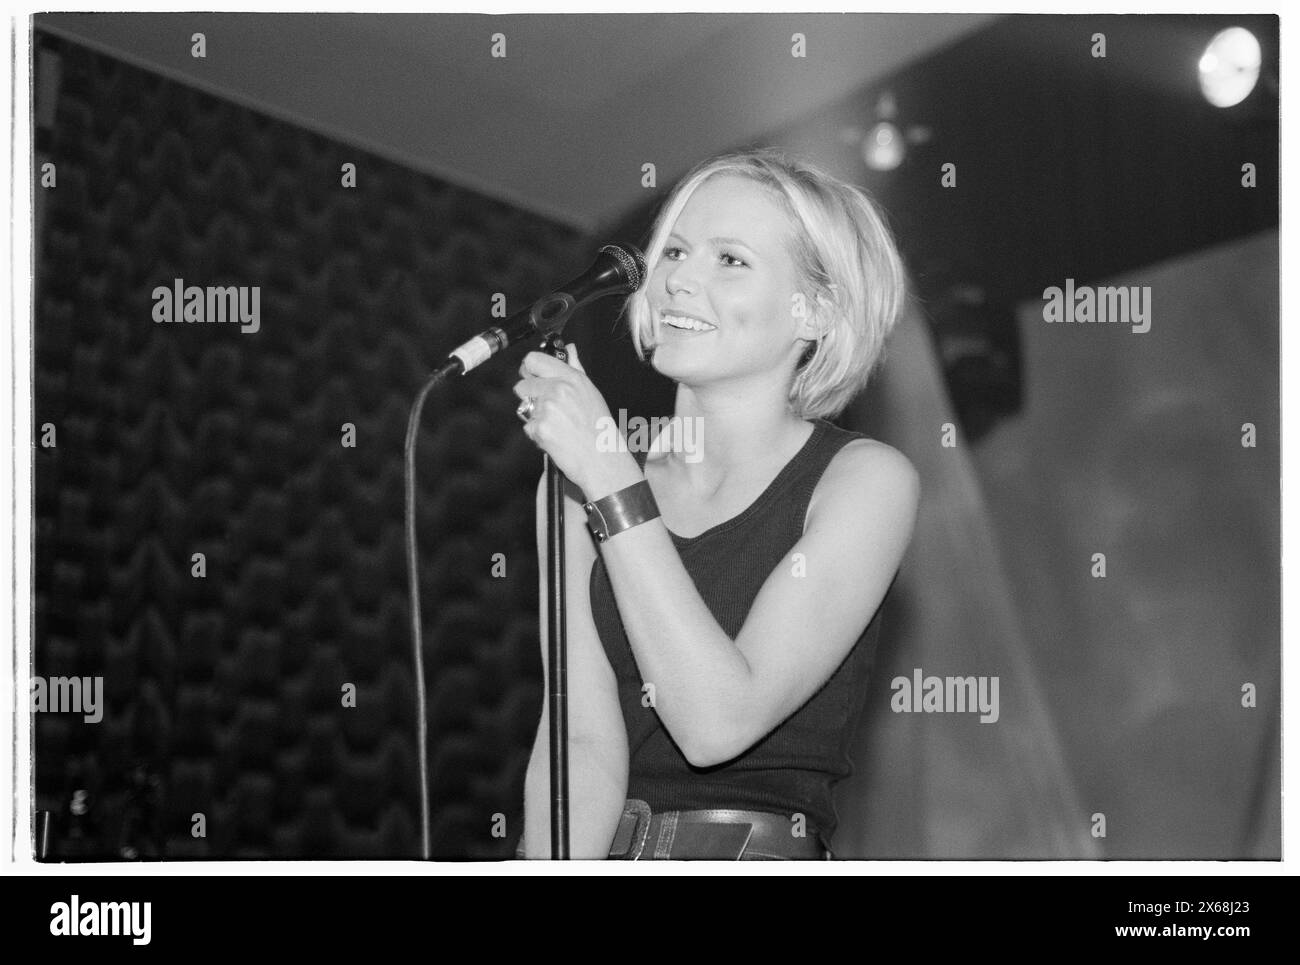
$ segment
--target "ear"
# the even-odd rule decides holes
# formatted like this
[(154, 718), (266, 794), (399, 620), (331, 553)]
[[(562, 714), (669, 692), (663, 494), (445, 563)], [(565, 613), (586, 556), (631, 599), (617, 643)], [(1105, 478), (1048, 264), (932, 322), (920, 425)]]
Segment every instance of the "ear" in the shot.
[(834, 282), (828, 285), (830, 295), (820, 294), (816, 296), (817, 308), (806, 321), (809, 333), (806, 337), (816, 340), (821, 338), (828, 334), (833, 324), (834, 313), (838, 311), (839, 288)]
[(798, 319), (797, 332), (798, 337), (812, 341), (818, 340), (828, 332), (831, 326), (830, 312), (833, 308), (833, 304), (824, 296), (818, 296), (816, 306), (804, 317)]
[(811, 317), (801, 320), (798, 331), (798, 337), (814, 341), (824, 336), (829, 327), (828, 321), (822, 313), (816, 313)]

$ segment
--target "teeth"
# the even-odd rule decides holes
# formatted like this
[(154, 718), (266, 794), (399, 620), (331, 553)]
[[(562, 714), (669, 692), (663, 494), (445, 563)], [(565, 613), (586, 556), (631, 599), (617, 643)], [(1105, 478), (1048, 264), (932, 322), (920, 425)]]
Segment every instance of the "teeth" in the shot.
[(661, 317), (663, 322), (675, 328), (691, 330), (701, 332), (714, 330), (716, 327), (710, 324), (696, 319), (668, 314), (665, 314)]

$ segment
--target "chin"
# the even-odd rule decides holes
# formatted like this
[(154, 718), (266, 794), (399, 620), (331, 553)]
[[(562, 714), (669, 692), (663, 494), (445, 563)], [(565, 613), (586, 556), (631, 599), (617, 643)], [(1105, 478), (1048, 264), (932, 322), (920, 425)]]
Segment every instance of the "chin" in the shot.
[(679, 382), (688, 376), (701, 374), (701, 368), (705, 361), (698, 353), (684, 352), (673, 346), (666, 347), (658, 346), (650, 359), (651, 365), (659, 374)]

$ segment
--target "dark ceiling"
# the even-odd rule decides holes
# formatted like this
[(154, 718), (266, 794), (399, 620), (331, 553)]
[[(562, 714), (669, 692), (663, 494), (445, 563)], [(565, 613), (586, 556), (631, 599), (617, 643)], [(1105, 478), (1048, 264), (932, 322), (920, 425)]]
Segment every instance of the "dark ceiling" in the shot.
[[(934, 138), (893, 174), (863, 178), (885, 204), (907, 249), (920, 291), (934, 291), (951, 281), (976, 282), (1006, 299), (1040, 298), (1043, 288), (1070, 278), (1099, 279), (1278, 225), (1278, 101), (1262, 84), (1243, 104), (1226, 110), (1210, 106), (1198, 92), (1196, 64), (1207, 41), (1226, 25), (1246, 26), (1261, 40), (1266, 63), (1277, 69), (1278, 25), (1277, 17), (1018, 16), (1006, 18), (939, 54), (908, 67), (892, 79), (902, 121), (926, 124)], [(950, 160), (958, 165), (958, 187), (939, 187), (939, 166)], [(1241, 169), (1244, 162), (1256, 164), (1258, 187), (1243, 189)], [(1106, 35), (1106, 58), (1091, 57), (1093, 34)]]

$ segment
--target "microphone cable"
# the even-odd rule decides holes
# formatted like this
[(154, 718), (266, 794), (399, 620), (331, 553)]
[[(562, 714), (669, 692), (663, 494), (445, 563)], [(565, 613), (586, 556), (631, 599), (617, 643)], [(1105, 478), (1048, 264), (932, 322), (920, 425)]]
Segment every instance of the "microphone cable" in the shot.
[(431, 837), (427, 719), (427, 700), (422, 647), (422, 634), (416, 534), (416, 486), (415, 453), (421, 414), (426, 398), (431, 389), (454, 371), (457, 366), (447, 365), (437, 371), (426, 380), (412, 405), (404, 445), (405, 467), (405, 536), (409, 581), (410, 608), (417, 705), (417, 751), (419, 770), (421, 853), (424, 860), (431, 858)]

